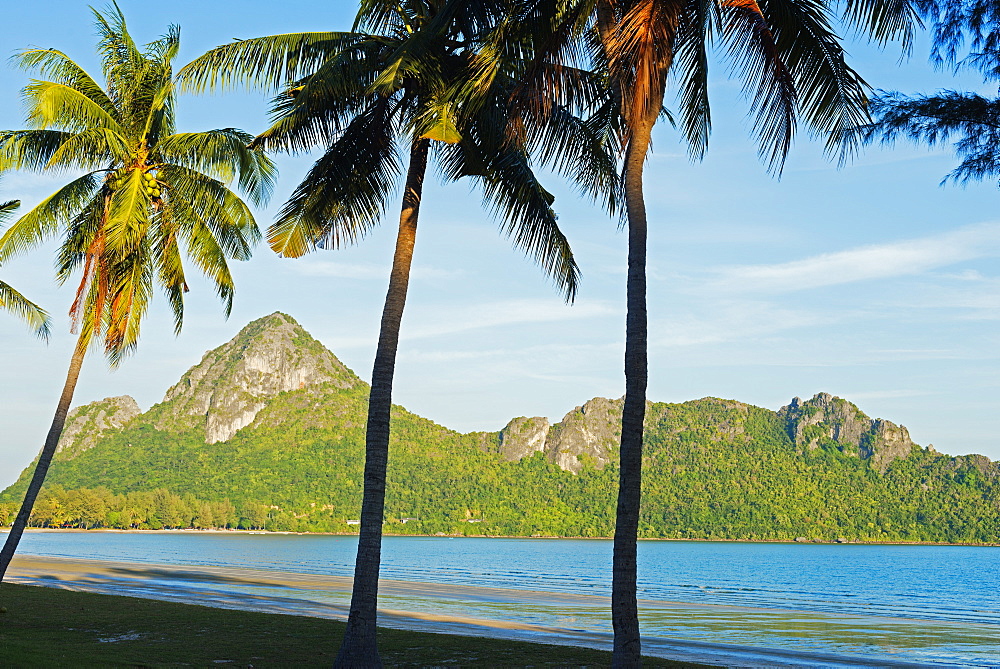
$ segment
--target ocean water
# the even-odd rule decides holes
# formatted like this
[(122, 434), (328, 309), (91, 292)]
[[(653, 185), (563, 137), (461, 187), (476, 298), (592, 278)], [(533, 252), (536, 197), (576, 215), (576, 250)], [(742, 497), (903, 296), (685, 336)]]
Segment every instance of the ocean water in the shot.
[[(854, 545), (641, 541), (639, 545), (639, 596), (645, 652), (667, 655), (695, 648), (693, 659), (750, 665), (868, 666), (879, 665), (1000, 666), (1000, 547)], [(449, 629), (439, 618), (470, 619), (483, 623), (468, 633), (514, 634), (487, 621), (511, 623), (524, 627), (515, 636), (556, 636), (564, 641), (606, 646), (611, 634), (608, 606), (612, 546), (610, 540), (464, 538), (454, 537), (385, 537), (380, 607), (399, 615), (398, 624), (427, 628)], [(276, 603), (286, 610), (318, 615), (341, 615), (349, 598), (348, 585), (318, 584), (326, 576), (346, 581), (353, 572), (355, 537), (265, 534), (191, 533), (28, 532), (18, 552), (25, 554), (184, 568), (181, 575), (91, 580), (91, 586), (108, 591), (202, 601)], [(314, 575), (289, 585), (261, 579), (198, 579), (198, 567), (257, 570), (261, 573)]]

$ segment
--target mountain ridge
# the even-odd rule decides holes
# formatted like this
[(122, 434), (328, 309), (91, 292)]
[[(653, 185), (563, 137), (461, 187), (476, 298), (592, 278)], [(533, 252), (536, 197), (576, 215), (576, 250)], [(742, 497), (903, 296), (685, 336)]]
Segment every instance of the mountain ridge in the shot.
[[(165, 393), (164, 400), (143, 413), (127, 395), (74, 408), (49, 478), (59, 491), (106, 489), (113, 496), (159, 491), (211, 501), (234, 500), (233, 514), (266, 515), (283, 527), (345, 531), (359, 501), (368, 385), (286, 314), (275, 313), (250, 323), (228, 342), (208, 352)], [(644, 536), (686, 536), (773, 537), (792, 533), (876, 537), (995, 540), (1000, 528), (999, 466), (982, 456), (947, 456), (914, 444), (904, 426), (869, 417), (849, 401), (822, 392), (805, 401), (798, 398), (776, 411), (726, 399), (704, 398), (679, 404), (649, 403), (646, 424)], [(406, 531), (428, 532), (476, 529), (508, 534), (537, 532), (594, 536), (611, 533), (622, 400), (593, 397), (554, 423), (543, 417), (516, 417), (500, 430), (462, 434), (394, 406), (388, 516), (422, 520), (405, 524)], [(0, 495), (0, 502), (9, 505), (25, 481), (25, 475)]]

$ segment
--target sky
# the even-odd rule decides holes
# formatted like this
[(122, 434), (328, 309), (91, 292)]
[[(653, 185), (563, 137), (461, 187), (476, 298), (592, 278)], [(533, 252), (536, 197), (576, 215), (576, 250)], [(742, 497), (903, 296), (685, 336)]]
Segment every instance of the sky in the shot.
[[(1000, 223), (997, 184), (938, 185), (957, 162), (951, 151), (908, 145), (870, 147), (841, 169), (804, 132), (798, 135), (780, 180), (768, 174), (748, 136), (747, 105), (719, 62), (712, 75), (713, 133), (705, 160), (693, 164), (674, 130), (660, 123), (645, 175), (649, 222), (649, 399), (675, 403), (714, 395), (773, 409), (822, 391), (846, 398), (870, 415), (906, 425), (916, 443), (950, 454), (981, 453), (1000, 459)], [(545, 178), (583, 274), (579, 298), (567, 306), (545, 276), (505, 239), (475, 190), (463, 183), (443, 184), (435, 175), (425, 191), (395, 376), (394, 402), (457, 431), (499, 430), (514, 416), (546, 416), (553, 422), (594, 396), (622, 397), (626, 239), (616, 222), (557, 177)], [(235, 263), (236, 301), (228, 321), (206, 281), (192, 280), (182, 334), (175, 338), (163, 296), (152, 304), (137, 352), (112, 371), (98, 353), (86, 359), (73, 405), (127, 393), (146, 410), (189, 368), (252, 320), (279, 310), (291, 315), (362, 378), (369, 379), (394, 240), (398, 196), (385, 221), (357, 246), (282, 260), (261, 244), (250, 262)], [(0, 277), (52, 312), (55, 332), (48, 344), (35, 339), (21, 322), (0, 313), (0, 487), (11, 483), (40, 449), (62, 387), (74, 342), (67, 315), (74, 288), (53, 279), (54, 243), (0, 266)], [(224, 4), (180, 0), (159, 4), (120, 0), (133, 36), (139, 44), (154, 40), (172, 23), (182, 26), (179, 65), (228, 40), (279, 33), (350, 28), (354, 3), (282, 1), (280, 11), (260, 0)], [(77, 0), (50, 0), (45, 3), (14, 3), (5, 10), (0, 55), (31, 46), (60, 48), (95, 75), (99, 73), (90, 9)], [(851, 62), (874, 88), (915, 93), (950, 88), (997, 93), (974, 75), (935, 71), (926, 63), (927, 43), (918, 39), (912, 58), (900, 62), (899, 52), (849, 41)], [(255, 134), (267, 127), (266, 97), (257, 91), (216, 96), (182, 96), (178, 103), (178, 130), (190, 131), (237, 126)], [(0, 180), (0, 200), (21, 199), (25, 211), (64, 183), (68, 176), (13, 172)], [(25, 127), (19, 92), (31, 76), (0, 59), (0, 129)], [(255, 213), (264, 228), (316, 156), (276, 157), (281, 174), (271, 205)]]

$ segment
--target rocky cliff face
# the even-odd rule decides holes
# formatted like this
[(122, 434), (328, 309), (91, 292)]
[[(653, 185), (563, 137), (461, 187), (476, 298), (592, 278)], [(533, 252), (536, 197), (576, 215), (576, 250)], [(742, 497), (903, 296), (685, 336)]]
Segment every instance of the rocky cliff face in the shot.
[(908, 456), (914, 447), (906, 428), (881, 419), (871, 419), (852, 403), (826, 393), (820, 393), (805, 402), (796, 397), (786, 406), (781, 408), (778, 413), (786, 422), (789, 435), (797, 445), (810, 450), (817, 448), (825, 441), (834, 441), (843, 452), (863, 458), (870, 458), (873, 467), (883, 474), (892, 461)]
[(544, 450), (550, 427), (548, 419), (541, 417), (518, 417), (511, 420), (499, 433), (498, 445), (499, 451), (506, 461), (517, 461), (534, 453)]
[[(496, 447), (506, 461), (515, 461), (539, 452), (563, 469), (577, 473), (588, 463), (599, 468), (616, 458), (621, 434), (622, 400), (595, 398), (567, 413), (561, 421), (552, 425), (543, 417), (514, 418), (499, 434)], [(803, 450), (812, 450), (831, 443), (846, 454), (870, 460), (873, 468), (883, 473), (894, 460), (907, 457), (915, 447), (906, 428), (882, 419), (871, 419), (850, 402), (826, 393), (820, 393), (807, 401), (796, 398), (776, 413), (793, 442)], [(688, 432), (708, 441), (747, 445), (750, 441), (745, 425), (751, 406), (736, 401), (713, 398), (705, 398), (677, 406), (678, 415), (671, 405), (651, 404), (647, 406), (646, 429), (665, 427), (671, 433)], [(686, 425), (683, 407), (696, 407), (699, 424)]]
[(94, 446), (109, 432), (121, 428), (142, 412), (133, 397), (127, 395), (107, 398), (74, 408), (68, 415), (56, 452), (63, 459), (70, 459), (84, 452)]
[(604, 398), (594, 398), (566, 414), (562, 420), (550, 430), (545, 449), (549, 459), (563, 469), (575, 473), (579, 472), (587, 461), (599, 468), (607, 464), (617, 450), (620, 442), (621, 430), (622, 400), (612, 400)]
[(617, 449), (620, 440), (622, 401), (603, 398), (595, 398), (565, 414), (563, 420), (551, 426), (546, 418), (538, 417), (529, 418), (521, 417), (513, 419), (499, 434), (499, 451), (507, 461), (519, 460), (536, 452), (543, 452), (548, 460), (556, 464), (564, 470), (578, 473), (587, 462), (599, 468), (607, 464)]
[(907, 428), (881, 419), (877, 419), (872, 422), (872, 430), (868, 439), (863, 448), (863, 455), (871, 458), (872, 466), (880, 472), (884, 473), (891, 462), (898, 459), (907, 457), (915, 446), (910, 437)]
[(330, 352), (311, 336), (291, 317), (281, 313), (275, 313), (249, 324), (227, 344), (206, 353), (200, 362), (185, 373), (178, 383), (168, 390), (162, 403), (150, 411), (157, 429), (173, 430), (202, 427), (208, 444), (229, 440), (239, 429), (252, 424), (269, 400), (280, 393), (325, 384), (346, 388), (363, 383)]

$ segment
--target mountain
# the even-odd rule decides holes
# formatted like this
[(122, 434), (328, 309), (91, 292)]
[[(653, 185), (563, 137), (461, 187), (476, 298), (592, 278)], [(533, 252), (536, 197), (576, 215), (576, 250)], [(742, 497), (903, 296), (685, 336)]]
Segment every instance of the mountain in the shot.
[(284, 392), (324, 386), (342, 389), (360, 386), (363, 382), (289, 316), (277, 313), (250, 323), (230, 342), (205, 354), (200, 362), (185, 373), (177, 383), (167, 391), (163, 401), (152, 410), (149, 417), (157, 429), (178, 432), (189, 430), (203, 431), (208, 444), (227, 441), (239, 430), (254, 423), (260, 413), (275, 397)]
[[(248, 324), (233, 340), (207, 353), (168, 390), (162, 402), (143, 413), (129, 397), (110, 398), (74, 409), (34, 516), (35, 524), (132, 527), (240, 526), (303, 531), (350, 531), (359, 513), (368, 386), (287, 315), (276, 313)], [(905, 427), (869, 417), (847, 400), (821, 393), (773, 411), (731, 400), (708, 398), (677, 404), (648, 404), (641, 536), (679, 538), (905, 540), (997, 543), (1000, 533), (1000, 467), (983, 456), (948, 456), (914, 444)], [(525, 535), (609, 536), (613, 530), (621, 401), (594, 397), (552, 424), (543, 417), (517, 417), (499, 431), (461, 434), (394, 406), (386, 513), (390, 532)], [(9, 522), (27, 482), (27, 472), (0, 496), (0, 522)]]

